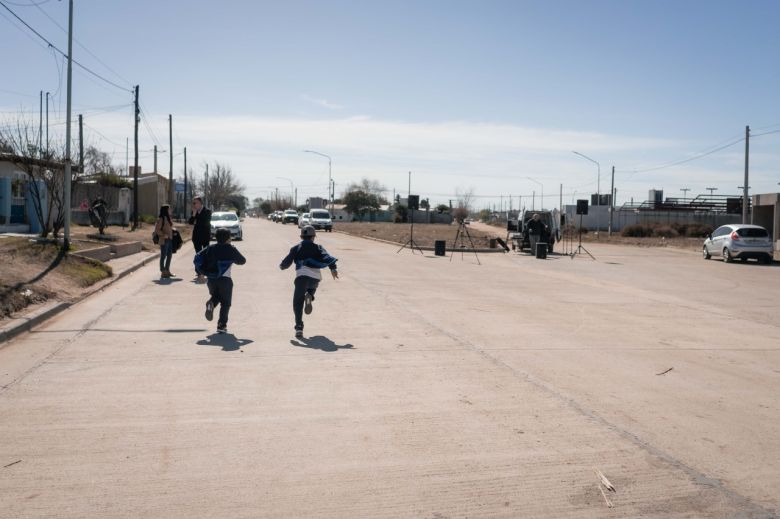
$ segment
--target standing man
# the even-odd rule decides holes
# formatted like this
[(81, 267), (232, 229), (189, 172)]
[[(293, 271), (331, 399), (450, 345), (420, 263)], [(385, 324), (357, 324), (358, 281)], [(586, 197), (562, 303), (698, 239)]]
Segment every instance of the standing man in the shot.
[(527, 223), (531, 253), (532, 255), (536, 255), (536, 245), (540, 240), (541, 236), (545, 234), (546, 230), (546, 225), (542, 222), (539, 214), (535, 213), (531, 219)]
[[(192, 205), (193, 213), (189, 220), (189, 225), (194, 225), (192, 235), (192, 242), (196, 253), (209, 246), (211, 231), (211, 211), (203, 205), (202, 198), (198, 196), (193, 199)], [(197, 282), (202, 283), (205, 281), (205, 276), (199, 272), (197, 275)]]

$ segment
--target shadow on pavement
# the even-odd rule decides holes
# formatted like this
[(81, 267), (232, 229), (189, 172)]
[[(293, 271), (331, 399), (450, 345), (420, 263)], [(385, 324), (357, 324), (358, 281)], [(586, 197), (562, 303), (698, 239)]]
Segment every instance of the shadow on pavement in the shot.
[(157, 279), (153, 280), (153, 282), (159, 285), (169, 285), (175, 282), (179, 282), (183, 280), (180, 278), (159, 278), (161, 279)]
[(81, 330), (67, 330), (59, 329), (37, 330), (30, 331), (31, 334), (44, 333), (83, 332), (113, 332), (136, 333), (185, 333), (204, 332), (208, 329), (183, 328), (179, 329), (115, 329), (93, 328), (86, 328)]
[(328, 338), (323, 336), (312, 336), (314, 337), (295, 339), (290, 340), (291, 345), (304, 348), (317, 349), (327, 352), (334, 352), (340, 349), (352, 349), (355, 347), (351, 344), (338, 345)]
[(214, 333), (201, 340), (197, 341), (197, 345), (216, 346), (221, 347), (223, 351), (235, 351), (244, 346), (253, 343), (254, 341), (247, 339), (237, 339), (234, 334), (228, 333), (226, 334)]

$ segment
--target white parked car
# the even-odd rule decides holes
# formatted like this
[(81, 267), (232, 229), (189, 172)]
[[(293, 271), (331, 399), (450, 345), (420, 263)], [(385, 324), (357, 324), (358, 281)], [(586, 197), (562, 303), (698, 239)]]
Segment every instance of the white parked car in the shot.
[(745, 224), (729, 224), (717, 228), (704, 242), (702, 251), (704, 259), (709, 259), (713, 256), (720, 256), (726, 263), (738, 258), (742, 261), (749, 259), (756, 259), (763, 263), (771, 263), (773, 259), (773, 247), (771, 239), (766, 229), (760, 226)]
[(298, 223), (298, 227), (302, 229), (305, 225), (309, 225), (310, 221), (310, 213), (303, 213), (300, 218)]
[(242, 240), (243, 238), (242, 226), (238, 216), (233, 212), (213, 212), (211, 218), (211, 235), (213, 240), (216, 236), (215, 235), (217, 229), (222, 228), (227, 228), (231, 233), (231, 238), (235, 240)]

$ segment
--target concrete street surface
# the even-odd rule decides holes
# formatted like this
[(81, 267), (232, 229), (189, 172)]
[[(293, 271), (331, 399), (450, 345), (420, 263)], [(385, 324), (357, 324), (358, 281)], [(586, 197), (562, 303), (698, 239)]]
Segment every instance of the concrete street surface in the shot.
[[(203, 316), (207, 287), (192, 282), (191, 245), (175, 256), (172, 270), (183, 279), (161, 284), (154, 263), (0, 348), (0, 517), (334, 517), (776, 517), (780, 508), (780, 267), (706, 261), (694, 253), (677, 250), (588, 245), (595, 258), (553, 256), (544, 261), (518, 254), (483, 254), (480, 267), (472, 255), (440, 258), (336, 233), (318, 233), (318, 241), (339, 259), (340, 281), (325, 274), (302, 340), (293, 339), (292, 271), (279, 272), (278, 262), (297, 239), (297, 227), (247, 219), (240, 248), (249, 263), (234, 268), (235, 291), (228, 336), (218, 336)], [(617, 490), (606, 491), (594, 469), (600, 471)]]

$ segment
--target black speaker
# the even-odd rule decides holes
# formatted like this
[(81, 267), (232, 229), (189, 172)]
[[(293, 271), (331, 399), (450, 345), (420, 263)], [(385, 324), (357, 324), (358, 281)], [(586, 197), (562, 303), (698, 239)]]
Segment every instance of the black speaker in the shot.
[(588, 200), (586, 199), (578, 199), (577, 201), (576, 214), (579, 215), (587, 215), (588, 213)]
[(743, 198), (726, 198), (726, 214), (741, 214), (743, 207)]
[(409, 195), (408, 198), (408, 209), (411, 210), (418, 210), (419, 208), (419, 195)]
[(566, 214), (560, 214), (560, 226), (562, 227), (566, 225)]

